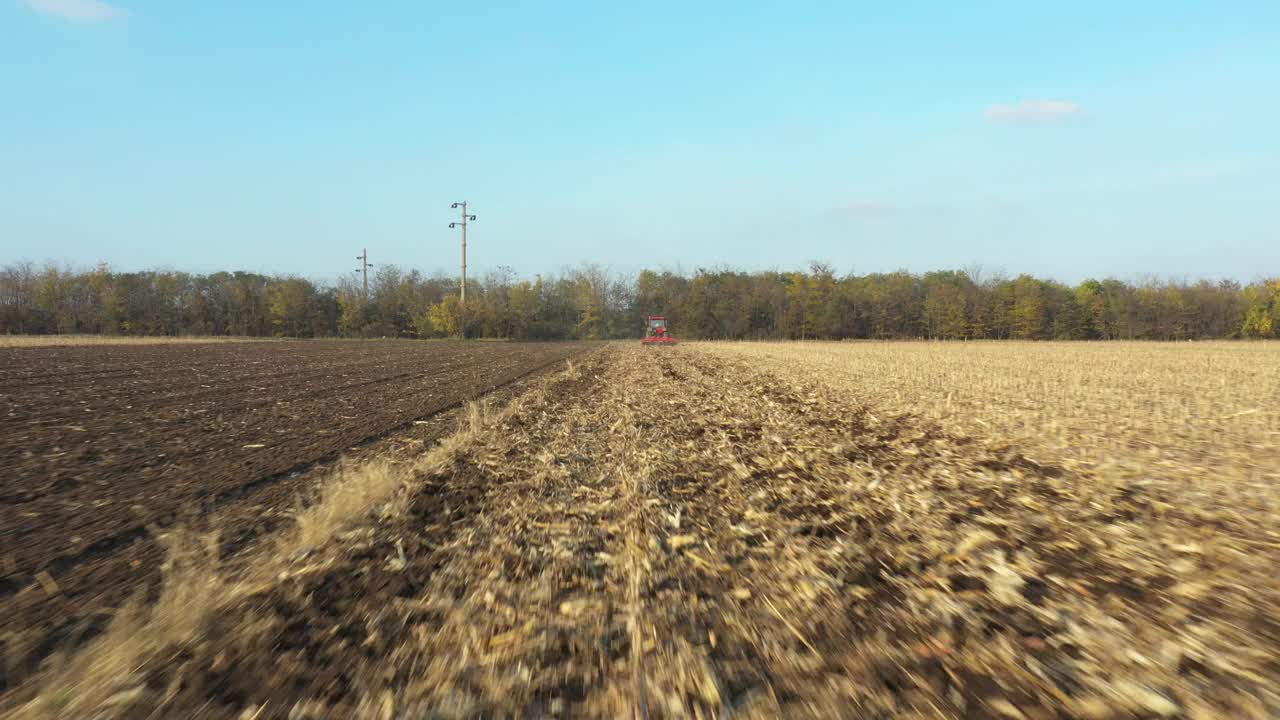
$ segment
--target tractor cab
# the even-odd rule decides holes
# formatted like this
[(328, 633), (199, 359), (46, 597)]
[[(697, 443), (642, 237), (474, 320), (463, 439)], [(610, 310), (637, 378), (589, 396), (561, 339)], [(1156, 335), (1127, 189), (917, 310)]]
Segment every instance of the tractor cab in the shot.
[(645, 334), (642, 339), (642, 343), (647, 345), (660, 344), (674, 344), (678, 342), (669, 332), (667, 319), (663, 316), (647, 316)]

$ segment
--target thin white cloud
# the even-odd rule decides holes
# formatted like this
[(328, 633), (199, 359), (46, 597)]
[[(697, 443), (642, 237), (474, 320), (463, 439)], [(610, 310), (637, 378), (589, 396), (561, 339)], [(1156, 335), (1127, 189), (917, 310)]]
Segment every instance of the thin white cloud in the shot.
[(122, 13), (118, 8), (100, 0), (22, 0), (26, 5), (33, 10), (64, 19), (77, 22), (99, 22), (114, 19)]
[(1013, 104), (991, 104), (984, 109), (984, 116), (988, 121), (1007, 123), (1021, 123), (1028, 124), (1053, 122), (1071, 117), (1080, 113), (1080, 107), (1074, 102), (1058, 100), (1028, 100)]
[(883, 201), (874, 199), (856, 199), (846, 204), (843, 208), (848, 213), (859, 216), (882, 216), (892, 213), (895, 209), (895, 207)]
[(1092, 191), (1114, 192), (1144, 190), (1213, 183), (1238, 177), (1249, 170), (1249, 163), (1241, 159), (1225, 159), (1195, 164), (1154, 168), (1143, 171), (1086, 177), (1079, 181), (1080, 187)]
[(950, 216), (964, 211), (964, 207), (960, 207), (950, 204), (927, 201), (915, 202), (894, 202), (871, 198), (858, 198), (837, 207), (833, 210), (848, 217), (860, 219), (906, 219), (939, 218)]

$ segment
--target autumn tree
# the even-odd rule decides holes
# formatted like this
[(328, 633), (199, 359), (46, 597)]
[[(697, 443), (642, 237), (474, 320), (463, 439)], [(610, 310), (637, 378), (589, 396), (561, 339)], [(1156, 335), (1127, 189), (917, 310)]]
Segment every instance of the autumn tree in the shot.
[(309, 313), (314, 309), (315, 288), (309, 281), (299, 278), (276, 279), (268, 288), (267, 293), (272, 325), (276, 334), (297, 337), (311, 333)]
[(1009, 308), (1009, 326), (1013, 339), (1044, 339), (1047, 334), (1047, 315), (1043, 284), (1035, 278), (1027, 275), (1021, 275), (1010, 283), (1012, 304)]
[(329, 285), (291, 276), (270, 276), (240, 271), (201, 275), (170, 271), (116, 272), (104, 264), (87, 271), (19, 263), (0, 267), (0, 333), (105, 333), (151, 335), (259, 335), (379, 337), (498, 337), (522, 339), (638, 338), (645, 314), (666, 315), (679, 337), (739, 339), (960, 338), (1089, 339), (1177, 339), (1280, 336), (1280, 290), (1274, 278), (1243, 287), (1232, 280), (1184, 282), (1146, 278), (1132, 284), (1113, 278), (1087, 280), (1074, 287), (1025, 275), (1010, 280), (998, 273), (941, 271), (916, 275), (906, 271), (837, 276), (829, 265), (814, 262), (807, 270), (747, 272), (730, 268), (700, 269), (690, 276), (668, 270), (643, 270), (633, 277), (620, 277), (599, 266), (584, 266), (531, 281), (504, 267), (468, 281), (467, 304), (458, 303), (458, 278), (445, 275), (424, 276), (386, 263), (372, 276), (368, 296), (360, 282), (350, 274)]
[(1247, 307), (1240, 332), (1247, 337), (1262, 338), (1280, 337), (1280, 278), (1256, 283), (1245, 288), (1244, 296)]
[(925, 297), (923, 308), (924, 324), (927, 336), (932, 338), (953, 339), (965, 338), (969, 336), (969, 324), (966, 310), (969, 303), (968, 287), (970, 280), (961, 273), (953, 271), (927, 273), (924, 277)]

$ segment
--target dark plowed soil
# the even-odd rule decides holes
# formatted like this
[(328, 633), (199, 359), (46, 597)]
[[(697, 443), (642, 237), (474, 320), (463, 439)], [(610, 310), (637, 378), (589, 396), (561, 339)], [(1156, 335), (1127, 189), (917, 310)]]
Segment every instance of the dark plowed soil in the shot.
[(31, 671), (41, 658), (98, 630), (109, 611), (156, 576), (162, 554), (151, 539), (150, 529), (178, 523), (219, 528), (227, 555), (288, 519), (299, 493), (310, 487), (326, 463), (380, 439), (378, 455), (399, 448), (415, 453), (454, 427), (441, 413), (583, 351), (580, 344), (436, 343), (315, 341), (272, 343), (56, 347), (0, 349), (0, 576), (0, 691)]

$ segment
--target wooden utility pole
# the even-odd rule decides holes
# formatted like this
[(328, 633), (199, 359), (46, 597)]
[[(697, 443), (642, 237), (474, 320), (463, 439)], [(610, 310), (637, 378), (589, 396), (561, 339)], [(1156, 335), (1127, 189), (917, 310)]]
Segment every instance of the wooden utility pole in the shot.
[(450, 206), (454, 209), (461, 208), (461, 217), (460, 221), (449, 223), (450, 228), (461, 226), (461, 268), (460, 291), (460, 303), (465, 305), (466, 294), (467, 250), (467, 222), (476, 220), (476, 215), (468, 215), (467, 208), (467, 201), (459, 203), (455, 202)]
[(372, 263), (368, 263), (367, 248), (363, 248), (361, 256), (356, 256), (357, 259), (362, 261), (362, 266), (355, 271), (362, 273), (363, 279), (363, 293), (366, 300), (368, 296), (368, 268), (373, 267)]

